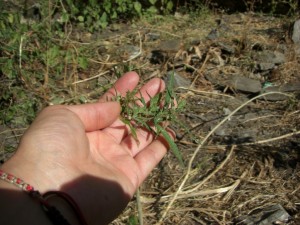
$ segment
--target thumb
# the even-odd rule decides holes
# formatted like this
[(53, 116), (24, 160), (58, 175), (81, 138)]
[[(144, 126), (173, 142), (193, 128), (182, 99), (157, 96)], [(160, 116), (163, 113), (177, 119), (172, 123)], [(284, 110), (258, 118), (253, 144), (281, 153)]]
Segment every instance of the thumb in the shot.
[(115, 121), (117, 120), (120, 114), (121, 110), (120, 104), (117, 102), (98, 102), (94, 103), (91, 103), (87, 104), (70, 106), (66, 106), (69, 110), (73, 112), (79, 117), (82, 122), (84, 126), (86, 131), (93, 131), (105, 128), (110, 125)]

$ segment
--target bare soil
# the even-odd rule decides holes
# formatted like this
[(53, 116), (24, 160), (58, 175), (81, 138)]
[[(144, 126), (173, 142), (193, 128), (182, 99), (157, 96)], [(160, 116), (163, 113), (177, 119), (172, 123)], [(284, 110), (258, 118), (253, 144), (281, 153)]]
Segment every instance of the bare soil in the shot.
[[(298, 84), (300, 80), (298, 47), (290, 40), (292, 18), (281, 18), (252, 13), (234, 14), (212, 14), (204, 13), (196, 16), (177, 14), (173, 17), (157, 17), (130, 24), (114, 24), (104, 31), (93, 34), (74, 29), (69, 37), (74, 45), (93, 44), (97, 57), (90, 60), (92, 64), (88, 71), (77, 71), (70, 81), (70, 86), (57, 94), (72, 92), (73, 103), (84, 95), (85, 101), (94, 101), (105, 91), (106, 87), (117, 79), (118, 74), (134, 68), (141, 76), (142, 83), (154, 77), (165, 79), (168, 71), (175, 71), (183, 82), (178, 85), (178, 97), (184, 99), (187, 103), (185, 112), (179, 115), (179, 123), (172, 125), (177, 134), (177, 143), (184, 157), (186, 167), (182, 168), (170, 151), (140, 188), (140, 200), (144, 224), (156, 224), (163, 218), (162, 224), (263, 224), (258, 222), (271, 216), (264, 208), (280, 204), (291, 217), (288, 221), (277, 220), (278, 224), (300, 224), (300, 109)], [(137, 199), (133, 199), (122, 215), (111, 224), (126, 224), (137, 215)], [(279, 53), (285, 58), (274, 62), (275, 58), (263, 61), (258, 55), (267, 51)], [(270, 86), (286, 94), (268, 95), (258, 98)], [(254, 81), (259, 81), (254, 88), (246, 85)], [(236, 78), (242, 79), (242, 85), (237, 85)], [(48, 98), (45, 102), (49, 105), (52, 100)], [(7, 159), (8, 155), (6, 151), (3, 160)], [(249, 214), (256, 215), (249, 219)], [(184, 129), (178, 124), (184, 124)], [(0, 135), (7, 136), (7, 132)]]
[[(296, 52), (296, 48), (290, 39), (291, 20), (256, 14), (246, 13), (244, 14), (218, 15), (196, 18), (180, 15), (169, 20), (157, 18), (157, 24), (139, 24), (136, 33), (130, 33), (127, 37), (131, 44), (142, 47), (142, 53), (136, 58), (130, 61), (131, 65), (138, 68), (144, 81), (156, 76), (165, 78), (168, 71), (173, 70), (184, 80), (185, 88), (178, 88), (178, 95), (187, 101), (186, 111), (180, 115), (179, 120), (188, 127), (189, 133), (174, 123), (173, 127), (177, 133), (178, 144), (184, 156), (187, 168), (181, 168), (171, 152), (165, 158), (141, 187), (141, 200), (144, 224), (155, 224), (163, 217), (163, 224), (262, 224), (264, 219), (269, 218), (268, 224), (274, 224), (265, 208), (269, 206), (281, 205), (291, 217), (289, 221), (276, 221), (285, 224), (300, 224), (299, 202), (300, 198), (299, 171), (300, 144), (299, 135), (299, 89), (287, 93), (292, 97), (274, 98), (259, 98), (249, 101), (264, 92), (264, 85), (269, 84), (280, 87), (285, 84), (294, 84), (299, 82), (299, 56)], [(254, 93), (250, 90), (239, 90), (231, 83), (214, 82), (209, 77), (229, 79), (234, 75), (258, 81), (261, 86), (259, 93)], [(284, 61), (267, 70), (260, 69), (254, 55), (266, 51), (282, 53), (285, 57)], [(129, 217), (137, 214), (136, 202), (134, 199), (121, 217), (112, 224), (123, 224)], [(156, 40), (148, 40), (150, 35), (159, 35)], [(215, 37), (209, 38), (210, 32), (218, 32)]]

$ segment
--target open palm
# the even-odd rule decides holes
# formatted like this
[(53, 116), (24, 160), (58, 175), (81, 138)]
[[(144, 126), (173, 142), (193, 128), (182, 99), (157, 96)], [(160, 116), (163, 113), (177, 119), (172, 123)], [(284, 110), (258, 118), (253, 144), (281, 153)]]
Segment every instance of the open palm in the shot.
[[(123, 210), (138, 187), (166, 153), (168, 144), (161, 138), (154, 138), (153, 134), (143, 129), (137, 129), (138, 144), (130, 134), (128, 129), (119, 118), (121, 108), (117, 102), (109, 101), (117, 93), (124, 96), (126, 92), (134, 89), (138, 83), (139, 79), (137, 73), (131, 72), (126, 74), (118, 80), (112, 89), (105, 93), (97, 103), (73, 106), (55, 106), (49, 107), (42, 111), (25, 134), (14, 159), (6, 164), (15, 164), (13, 174), (20, 174), (23, 179), (29, 182), (42, 192), (53, 190), (62, 190), (71, 195), (79, 205), (90, 224), (100, 224), (99, 220), (104, 224), (110, 221)], [(145, 100), (164, 90), (164, 82), (159, 79), (152, 79), (142, 87), (139, 92)], [(22, 160), (22, 166), (17, 166), (20, 160)], [(95, 223), (97, 216), (100, 217), (97, 223)]]

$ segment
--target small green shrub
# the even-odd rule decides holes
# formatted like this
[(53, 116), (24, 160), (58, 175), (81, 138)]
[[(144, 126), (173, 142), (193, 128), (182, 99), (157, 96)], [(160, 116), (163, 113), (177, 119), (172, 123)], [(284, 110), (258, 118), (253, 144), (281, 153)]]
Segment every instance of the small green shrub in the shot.
[(77, 1), (67, 0), (67, 7), (69, 10), (67, 14), (69, 19), (74, 23), (82, 27), (88, 28), (91, 32), (95, 30), (99, 30), (103, 28), (107, 27), (108, 24), (113, 22), (117, 20), (120, 21), (124, 20), (126, 21), (146, 15), (152, 14), (163, 13), (169, 13), (174, 9), (174, 5), (172, 0), (148, 0), (144, 1), (128, 0), (105, 0), (101, 1), (95, 0), (82, 1), (78, 0)]

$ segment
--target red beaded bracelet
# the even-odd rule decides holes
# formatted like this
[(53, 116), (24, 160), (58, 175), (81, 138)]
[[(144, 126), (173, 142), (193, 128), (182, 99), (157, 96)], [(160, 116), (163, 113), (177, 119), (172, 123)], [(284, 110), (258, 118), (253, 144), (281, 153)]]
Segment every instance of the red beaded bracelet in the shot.
[(22, 180), (20, 178), (16, 178), (16, 177), (10, 174), (5, 173), (5, 172), (0, 169), (0, 179), (1, 179), (15, 185), (16, 186), (27, 192), (34, 191), (34, 188), (30, 185), (26, 183)]
[(39, 191), (35, 190), (34, 187), (26, 183), (21, 179), (16, 177), (11, 174), (6, 173), (2, 170), (0, 168), (0, 179), (12, 184), (20, 188), (24, 191), (28, 193), (29, 195), (30, 196), (36, 200), (38, 200), (41, 205), (43, 210), (54, 225), (71, 225), (54, 206), (50, 205), (47, 201), (50, 197), (57, 197), (61, 198), (66, 201), (75, 213), (76, 216), (81, 225), (87, 225), (87, 223), (83, 215), (75, 201), (72, 198), (72, 197), (67, 194), (63, 192), (58, 191), (54, 191), (46, 192), (45, 194), (41, 195)]

